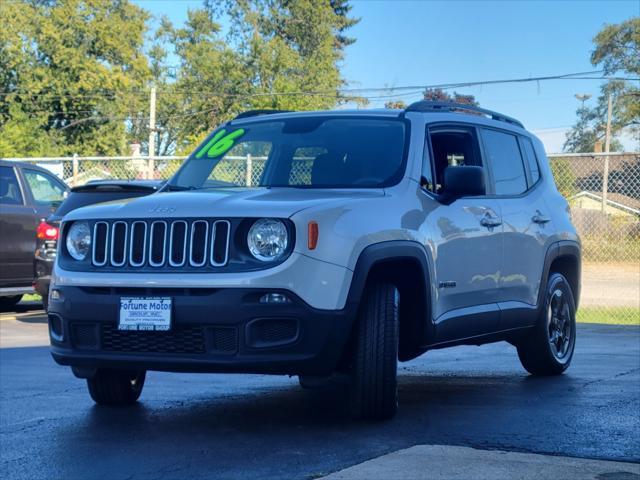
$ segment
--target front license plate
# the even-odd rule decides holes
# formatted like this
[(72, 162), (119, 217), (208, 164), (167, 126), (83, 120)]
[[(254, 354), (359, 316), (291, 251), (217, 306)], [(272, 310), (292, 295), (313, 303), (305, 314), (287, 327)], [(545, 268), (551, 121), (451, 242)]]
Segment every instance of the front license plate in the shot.
[(120, 300), (120, 308), (118, 330), (141, 331), (168, 331), (171, 326), (171, 313), (172, 299), (168, 297), (122, 297)]

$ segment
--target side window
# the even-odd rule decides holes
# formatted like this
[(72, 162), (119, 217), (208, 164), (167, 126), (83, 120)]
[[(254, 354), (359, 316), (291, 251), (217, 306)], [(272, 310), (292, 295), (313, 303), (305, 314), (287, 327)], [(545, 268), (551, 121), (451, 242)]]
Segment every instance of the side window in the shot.
[(29, 187), (35, 202), (40, 205), (51, 205), (49, 206), (59, 205), (64, 199), (65, 190), (64, 186), (50, 176), (39, 171), (24, 169), (23, 171), (25, 179)]
[(514, 135), (493, 130), (483, 129), (482, 134), (486, 157), (491, 168), (493, 176), (495, 191), (496, 195), (515, 195), (523, 193), (527, 190), (527, 185), (525, 172), (522, 157), (516, 136)]
[(443, 129), (433, 129), (428, 131), (429, 138), (431, 145), (433, 168), (433, 180), (431, 180), (431, 175), (424, 175), (429, 184), (424, 186), (435, 193), (441, 193), (444, 186), (444, 172), (446, 168), (454, 168), (458, 166), (472, 165), (473, 166), (482, 166), (479, 153), (478, 144), (474, 130), (462, 127), (455, 127)]
[(23, 200), (19, 185), (13, 168), (11, 167), (2, 166), (0, 169), (0, 204), (11, 205), (23, 205)]
[(522, 143), (531, 174), (532, 178), (532, 185), (537, 183), (540, 177), (540, 173), (539, 166), (533, 145), (530, 139), (526, 137), (522, 137)]

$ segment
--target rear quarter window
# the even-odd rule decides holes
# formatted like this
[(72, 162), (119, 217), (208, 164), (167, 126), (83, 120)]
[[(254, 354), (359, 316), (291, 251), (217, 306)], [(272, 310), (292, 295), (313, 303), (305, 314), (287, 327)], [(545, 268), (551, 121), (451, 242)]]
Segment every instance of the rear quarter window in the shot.
[(516, 135), (495, 130), (482, 129), (481, 133), (485, 154), (493, 176), (494, 191), (498, 195), (518, 195), (524, 193), (527, 189), (527, 181), (522, 156)]
[(522, 143), (526, 159), (528, 163), (532, 178), (532, 185), (536, 184), (540, 177), (540, 170), (536, 154), (532, 143), (530, 139), (526, 137), (522, 137)]

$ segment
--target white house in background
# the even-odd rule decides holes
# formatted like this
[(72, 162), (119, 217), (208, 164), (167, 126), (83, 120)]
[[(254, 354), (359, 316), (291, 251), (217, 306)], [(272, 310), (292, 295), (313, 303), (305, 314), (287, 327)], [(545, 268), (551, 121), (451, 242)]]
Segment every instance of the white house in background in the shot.
[[(605, 212), (610, 215), (614, 216), (631, 217), (640, 217), (640, 200), (618, 193), (608, 193), (606, 201)], [(602, 195), (600, 192), (582, 191), (570, 198), (572, 208), (601, 211), (602, 207)]]

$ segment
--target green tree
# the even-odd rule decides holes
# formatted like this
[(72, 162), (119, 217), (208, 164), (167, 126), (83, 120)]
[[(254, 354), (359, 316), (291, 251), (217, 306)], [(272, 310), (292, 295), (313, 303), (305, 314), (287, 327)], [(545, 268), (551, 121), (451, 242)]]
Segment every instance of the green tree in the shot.
[[(266, 108), (300, 110), (333, 108), (338, 102), (352, 100), (342, 96), (338, 91), (346, 83), (340, 72), (339, 63), (343, 58), (345, 47), (355, 40), (346, 36), (346, 31), (359, 20), (349, 17), (350, 7), (346, 0), (245, 0), (238, 2), (231, 0), (207, 0), (206, 5), (210, 12), (226, 15), (230, 20), (229, 38), (235, 50), (239, 53), (249, 88), (248, 94), (243, 103), (246, 108)], [(300, 92), (315, 92), (301, 96)], [(273, 92), (282, 93), (276, 96)]]
[[(346, 0), (323, 1), (309, 0), (244, 0), (239, 2), (224, 0), (206, 0), (204, 9), (189, 11), (186, 24), (178, 29), (165, 18), (157, 36), (159, 46), (155, 52), (160, 58), (169, 48), (180, 60), (180, 68), (169, 75), (170, 80), (163, 85), (159, 98), (158, 122), (161, 130), (161, 148), (168, 152), (186, 153), (214, 127), (245, 110), (256, 109), (306, 110), (332, 108), (339, 102), (353, 100), (340, 95), (339, 90), (345, 83), (338, 69), (345, 47), (355, 41), (345, 33), (357, 20), (349, 17), (350, 6)], [(223, 31), (217, 19), (223, 17), (229, 30)], [(160, 69), (157, 73), (160, 78), (164, 75)]]
[(0, 87), (3, 100), (0, 107), (0, 156), (21, 155), (116, 154), (126, 152), (128, 140), (144, 127), (147, 96), (145, 92), (150, 75), (147, 59), (142, 50), (148, 13), (126, 0), (76, 0), (24, 1), (2, 2), (0, 17), (3, 27), (0, 31)]
[(605, 88), (611, 91), (616, 97), (617, 112), (614, 118), (616, 131), (628, 126), (633, 126), (636, 130), (640, 124), (640, 90), (637, 79), (640, 75), (640, 17), (635, 17), (616, 25), (606, 25), (594, 38), (595, 48), (591, 56), (592, 65), (601, 67), (606, 75), (622, 74), (635, 77), (637, 81), (613, 81)]
[(472, 105), (478, 107), (479, 103), (473, 95), (466, 95), (460, 94), (454, 91), (453, 94), (451, 94), (439, 88), (434, 89), (426, 89), (423, 95), (424, 100), (432, 101), (447, 102), (451, 102)]
[[(239, 100), (250, 87), (248, 75), (240, 57), (220, 36), (221, 26), (212, 19), (209, 11), (201, 10), (188, 10), (188, 17), (184, 26), (176, 28), (167, 18), (163, 18), (157, 36), (159, 42), (172, 50), (181, 61), (178, 69), (168, 73), (158, 67), (155, 72), (159, 86), (158, 119), (160, 153), (186, 153), (214, 127), (224, 121), (228, 120), (240, 111)], [(152, 61), (152, 65), (160, 65), (164, 59), (163, 53), (160, 47), (156, 47), (153, 53), (157, 58)]]
[(593, 111), (582, 103), (580, 107), (576, 110), (577, 121), (571, 130), (567, 132), (565, 142), (563, 146), (563, 151), (575, 153), (593, 152), (595, 143), (598, 139), (598, 135), (591, 125), (595, 116)]
[(550, 161), (550, 165), (555, 182), (559, 191), (564, 197), (568, 199), (577, 193), (576, 177), (567, 159), (565, 158), (555, 158)]
[[(612, 116), (612, 130), (611, 151), (619, 151), (623, 147), (617, 139), (623, 129), (629, 129), (637, 135), (640, 131), (640, 91), (637, 82), (617, 79), (613, 79), (603, 84), (595, 106), (589, 109), (582, 107), (577, 110), (577, 122), (568, 133), (564, 147), (565, 151), (574, 152), (592, 152), (596, 140), (604, 141), (607, 118), (608, 97), (610, 93), (613, 101)], [(618, 75), (636, 78), (640, 75), (640, 17), (635, 17), (618, 24), (605, 26), (594, 38), (594, 49), (591, 55), (591, 61), (594, 66), (602, 68), (604, 75)]]

